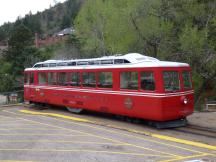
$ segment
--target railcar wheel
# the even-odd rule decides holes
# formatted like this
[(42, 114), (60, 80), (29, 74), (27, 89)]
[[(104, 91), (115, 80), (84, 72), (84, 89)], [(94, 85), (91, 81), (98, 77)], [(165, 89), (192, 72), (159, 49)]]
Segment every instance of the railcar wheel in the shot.
[(38, 110), (43, 110), (48, 108), (46, 104), (42, 103), (34, 102), (34, 108)]
[(81, 114), (83, 111), (84, 110), (80, 108), (76, 108), (66, 107), (68, 111), (69, 111), (76, 114)]

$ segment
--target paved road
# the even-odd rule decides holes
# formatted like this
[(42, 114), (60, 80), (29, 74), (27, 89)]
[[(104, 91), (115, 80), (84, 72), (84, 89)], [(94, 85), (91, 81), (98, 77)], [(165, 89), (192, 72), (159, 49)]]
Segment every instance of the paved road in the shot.
[(152, 162), (157, 161), (165, 162), (174, 161), (184, 161), (195, 160), (216, 161), (216, 151), (173, 142), (166, 141), (159, 138), (155, 138), (151, 136), (143, 135), (93, 124), (62, 118), (60, 116), (52, 117), (41, 115), (33, 115), (20, 112), (24, 107), (20, 106), (16, 107), (0, 108), (0, 162), (5, 161), (30, 161), (73, 162), (122, 162), (120, 161), (129, 162), (137, 162), (148, 161)]

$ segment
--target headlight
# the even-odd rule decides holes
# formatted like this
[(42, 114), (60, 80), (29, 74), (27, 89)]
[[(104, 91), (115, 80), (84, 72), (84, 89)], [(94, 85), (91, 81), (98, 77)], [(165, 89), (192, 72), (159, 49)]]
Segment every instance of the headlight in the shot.
[(185, 96), (182, 96), (180, 99), (181, 103), (185, 105), (189, 103), (189, 99)]
[(188, 99), (186, 97), (183, 101), (184, 104), (187, 104), (188, 103)]

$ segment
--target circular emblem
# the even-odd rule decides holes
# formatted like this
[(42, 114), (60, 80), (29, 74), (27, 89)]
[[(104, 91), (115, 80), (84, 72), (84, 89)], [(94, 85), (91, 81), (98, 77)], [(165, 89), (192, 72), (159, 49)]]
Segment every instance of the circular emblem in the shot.
[(44, 97), (45, 95), (42, 91), (40, 94), (41, 97)]
[(128, 109), (132, 109), (133, 105), (133, 102), (131, 98), (126, 98), (124, 102), (125, 107)]

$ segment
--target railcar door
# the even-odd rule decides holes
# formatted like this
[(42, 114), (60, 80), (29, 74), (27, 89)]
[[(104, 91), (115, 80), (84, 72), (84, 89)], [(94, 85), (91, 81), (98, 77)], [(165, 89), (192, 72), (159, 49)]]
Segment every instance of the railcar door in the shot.
[(26, 72), (24, 74), (24, 96), (25, 100), (29, 100), (30, 98), (30, 94), (29, 81), (30, 81), (29, 77), (29, 73), (27, 72)]
[(45, 94), (43, 86), (44, 88), (47, 84), (47, 76), (46, 72), (39, 72), (35, 75), (37, 75), (37, 81), (38, 79), (37, 83), (38, 85), (35, 89), (35, 97), (37, 102), (44, 102), (45, 100)]
[(29, 74), (30, 80), (29, 92), (30, 94), (29, 93), (30, 97), (30, 100), (33, 101), (35, 100), (35, 86), (34, 88), (35, 81), (34, 72), (32, 72)]

